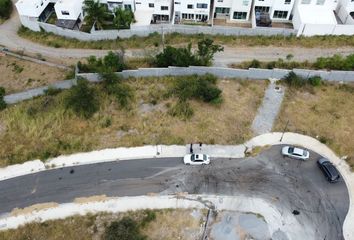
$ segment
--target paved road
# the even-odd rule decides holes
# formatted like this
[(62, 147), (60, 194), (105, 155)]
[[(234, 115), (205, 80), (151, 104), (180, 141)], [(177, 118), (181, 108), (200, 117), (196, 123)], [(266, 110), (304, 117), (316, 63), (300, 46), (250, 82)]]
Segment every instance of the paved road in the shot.
[[(290, 53), (294, 55), (294, 60), (302, 61), (307, 60), (311, 61), (322, 56), (330, 56), (334, 54), (340, 54), (347, 55), (353, 53), (353, 48), (348, 47), (328, 48), (313, 48), (289, 47), (266, 47), (262, 46), (258, 47), (247, 47), (243, 46), (229, 47), (225, 46), (224, 52), (216, 54), (214, 60), (214, 66), (225, 67), (229, 64), (256, 59), (264, 61), (276, 60), (279, 58), (284, 58)], [(81, 58), (93, 55), (100, 57), (105, 55), (108, 50), (73, 49), (54, 48), (38, 44), (22, 38), (17, 35), (17, 31), (20, 26), (19, 18), (16, 9), (13, 13), (11, 18), (0, 26), (0, 45), (5, 46), (10, 49), (25, 51), (26, 53), (35, 54), (39, 53), (44, 57), (55, 59), (76, 58)], [(127, 57), (144, 57), (147, 49), (126, 49), (125, 53)]]
[(315, 232), (319, 239), (342, 239), (342, 225), (349, 206), (349, 197), (344, 181), (333, 184), (328, 183), (316, 165), (317, 154), (311, 152), (311, 159), (306, 162), (285, 158), (280, 155), (280, 146), (274, 146), (256, 157), (243, 159), (213, 159), (212, 164), (208, 166), (198, 167), (184, 166), (180, 158), (132, 160), (64, 168), (47, 171), (20, 177), (0, 182), (0, 213), (4, 214), (16, 207), (24, 207), (35, 203), (52, 202), (69, 202), (78, 197), (105, 194), (109, 196), (127, 196), (140, 195), (152, 192), (167, 194), (179, 192), (200, 193), (227, 195), (242, 195), (258, 197), (270, 202), (286, 217), (295, 210), (301, 212), (297, 217), (304, 228)]

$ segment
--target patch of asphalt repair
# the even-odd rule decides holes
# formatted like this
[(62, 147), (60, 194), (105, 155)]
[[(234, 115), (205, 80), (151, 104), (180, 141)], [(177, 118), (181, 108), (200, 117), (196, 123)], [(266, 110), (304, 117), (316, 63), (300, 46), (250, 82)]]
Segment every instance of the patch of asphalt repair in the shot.
[(266, 133), (271, 132), (274, 122), (280, 110), (281, 106), (284, 96), (285, 92), (285, 88), (281, 86), (276, 85), (272, 79), (265, 93), (261, 107), (258, 110), (258, 112), (252, 124), (252, 128), (253, 132), (257, 135)]

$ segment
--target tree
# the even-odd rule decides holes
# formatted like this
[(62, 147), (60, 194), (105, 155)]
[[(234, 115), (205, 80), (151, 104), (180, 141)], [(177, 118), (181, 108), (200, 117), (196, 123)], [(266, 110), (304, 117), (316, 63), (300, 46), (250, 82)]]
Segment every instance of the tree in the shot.
[(116, 8), (115, 13), (115, 17), (113, 21), (114, 25), (119, 29), (130, 29), (130, 27), (131, 23), (135, 22), (134, 13), (129, 9)]
[(111, 51), (103, 58), (103, 64), (106, 69), (110, 71), (116, 72), (120, 72), (125, 69), (124, 59), (123, 55), (125, 54), (123, 53), (121, 53), (121, 54), (117, 52), (115, 53)]
[(79, 79), (77, 85), (72, 87), (69, 91), (68, 95), (66, 96), (64, 100), (65, 106), (67, 109), (72, 109), (78, 116), (86, 118), (90, 118), (94, 113), (98, 111), (99, 107), (99, 101), (97, 97), (97, 93), (94, 88), (90, 87), (88, 84), (87, 80), (81, 79)]
[(5, 93), (5, 89), (2, 87), (0, 87), (0, 111), (6, 108), (7, 104), (6, 103), (4, 100)]
[(2, 18), (6, 19), (10, 17), (12, 10), (12, 1), (10, 0), (0, 0), (0, 18)]
[(218, 52), (223, 51), (224, 49), (221, 45), (215, 44), (213, 44), (213, 40), (209, 38), (206, 38), (198, 42), (198, 48), (197, 53), (200, 63), (200, 65), (204, 66), (208, 66), (212, 64), (212, 61), (215, 53)]
[(107, 16), (107, 10), (105, 6), (98, 1), (100, 0), (94, 1), (96, 0), (85, 0), (84, 2), (84, 6), (83, 8), (86, 15), (85, 20), (89, 25), (91, 25), (95, 24), (98, 29), (103, 29), (103, 25), (104, 21)]
[(185, 67), (193, 65), (197, 65), (198, 62), (197, 59), (191, 50), (191, 44), (189, 44), (187, 48), (176, 48), (169, 46), (168, 46), (164, 49), (162, 53), (156, 55), (156, 62), (157, 66), (162, 67), (174, 66)]

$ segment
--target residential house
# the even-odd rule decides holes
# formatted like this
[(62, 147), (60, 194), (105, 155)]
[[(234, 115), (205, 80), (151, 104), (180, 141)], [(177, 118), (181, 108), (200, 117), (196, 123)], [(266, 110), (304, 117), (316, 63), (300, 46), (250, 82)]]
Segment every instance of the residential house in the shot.
[(209, 0), (175, 0), (174, 3), (174, 23), (179, 23), (184, 21), (195, 22), (208, 22), (210, 18), (211, 14), (211, 1)]

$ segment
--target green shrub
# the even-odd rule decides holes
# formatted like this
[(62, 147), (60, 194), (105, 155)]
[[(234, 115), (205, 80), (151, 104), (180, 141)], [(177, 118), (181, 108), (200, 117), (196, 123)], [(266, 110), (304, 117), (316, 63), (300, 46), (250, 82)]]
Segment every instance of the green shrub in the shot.
[(319, 76), (312, 76), (314, 77), (310, 77), (308, 80), (309, 84), (313, 86), (320, 86), (322, 83), (322, 78)]
[(5, 94), (6, 92), (4, 88), (2, 87), (0, 87), (0, 111), (6, 108), (7, 105), (4, 99)]
[(129, 85), (125, 84), (116, 84), (112, 86), (110, 91), (112, 95), (114, 95), (118, 103), (121, 108), (129, 109), (131, 103), (134, 98), (134, 94), (132, 89), (131, 89)]
[(179, 98), (180, 100), (185, 101), (189, 99), (196, 99), (201, 100), (205, 102), (213, 102), (218, 100), (221, 96), (222, 91), (215, 85), (217, 80), (215, 76), (208, 74), (207, 75), (199, 76), (195, 75), (191, 76), (187, 76), (176, 79), (174, 86), (172, 90), (173, 94)]
[(255, 59), (254, 59), (250, 62), (249, 67), (250, 68), (260, 68), (261, 66), (261, 65), (260, 61), (259, 61)]
[(12, 10), (13, 6), (12, 5), (12, 1), (10, 0), (0, 0), (0, 18), (6, 19), (10, 17)]
[(141, 227), (144, 227), (149, 223), (155, 220), (156, 219), (156, 215), (155, 211), (149, 210), (144, 210), (144, 213), (145, 215), (140, 224)]
[(298, 75), (292, 71), (291, 70), (283, 79), (283, 80), (288, 86), (293, 87), (302, 87), (306, 85), (306, 80)]
[(116, 99), (121, 108), (129, 109), (131, 101), (134, 99), (134, 93), (132, 89), (131, 89), (129, 85), (122, 83), (122, 77), (118, 75), (113, 72), (107, 72), (103, 73), (100, 73), (100, 77), (103, 83), (103, 86), (107, 93), (114, 96)]
[(314, 87), (319, 86), (322, 84), (322, 80), (320, 76), (314, 76), (307, 79), (300, 76), (299, 76), (292, 71), (282, 79), (283, 83), (284, 81), (288, 86), (293, 87), (299, 88), (303, 87), (310, 86)]
[(204, 38), (198, 42), (198, 49), (194, 54), (192, 51), (192, 46), (190, 43), (187, 47), (177, 48), (171, 46), (167, 46), (160, 54), (156, 55), (155, 60), (155, 64), (159, 67), (177, 66), (181, 67), (196, 66), (207, 66), (211, 65), (213, 57), (216, 52), (223, 51), (223, 47), (217, 44), (213, 44), (213, 40), (208, 38)]
[(54, 96), (62, 92), (62, 89), (60, 89), (53, 87), (49, 86), (51, 87), (48, 87), (48, 89), (44, 90), (45, 95), (50, 96)]
[(102, 58), (96, 58), (95, 56), (91, 56), (86, 59), (86, 63), (82, 63), (80, 60), (77, 64), (80, 72), (119, 72), (127, 68), (124, 62), (124, 59), (123, 55), (117, 52), (115, 53), (111, 51), (107, 53), (107, 55)]
[(171, 116), (178, 117), (183, 120), (187, 120), (191, 118), (193, 116), (194, 112), (194, 110), (193, 110), (188, 102), (184, 100), (178, 100), (178, 101), (174, 106), (170, 108), (168, 112)]
[(89, 86), (87, 80), (81, 79), (79, 79), (77, 85), (72, 87), (68, 92), (68, 93), (64, 100), (65, 106), (68, 109), (72, 109), (76, 115), (86, 118), (90, 118), (94, 113), (98, 111), (99, 107), (99, 101), (97, 97), (97, 91), (93, 88)]
[(148, 238), (147, 237), (141, 234), (140, 231), (138, 223), (132, 219), (128, 217), (125, 217), (119, 221), (115, 221), (110, 224), (105, 230), (104, 236), (103, 240), (145, 240)]

